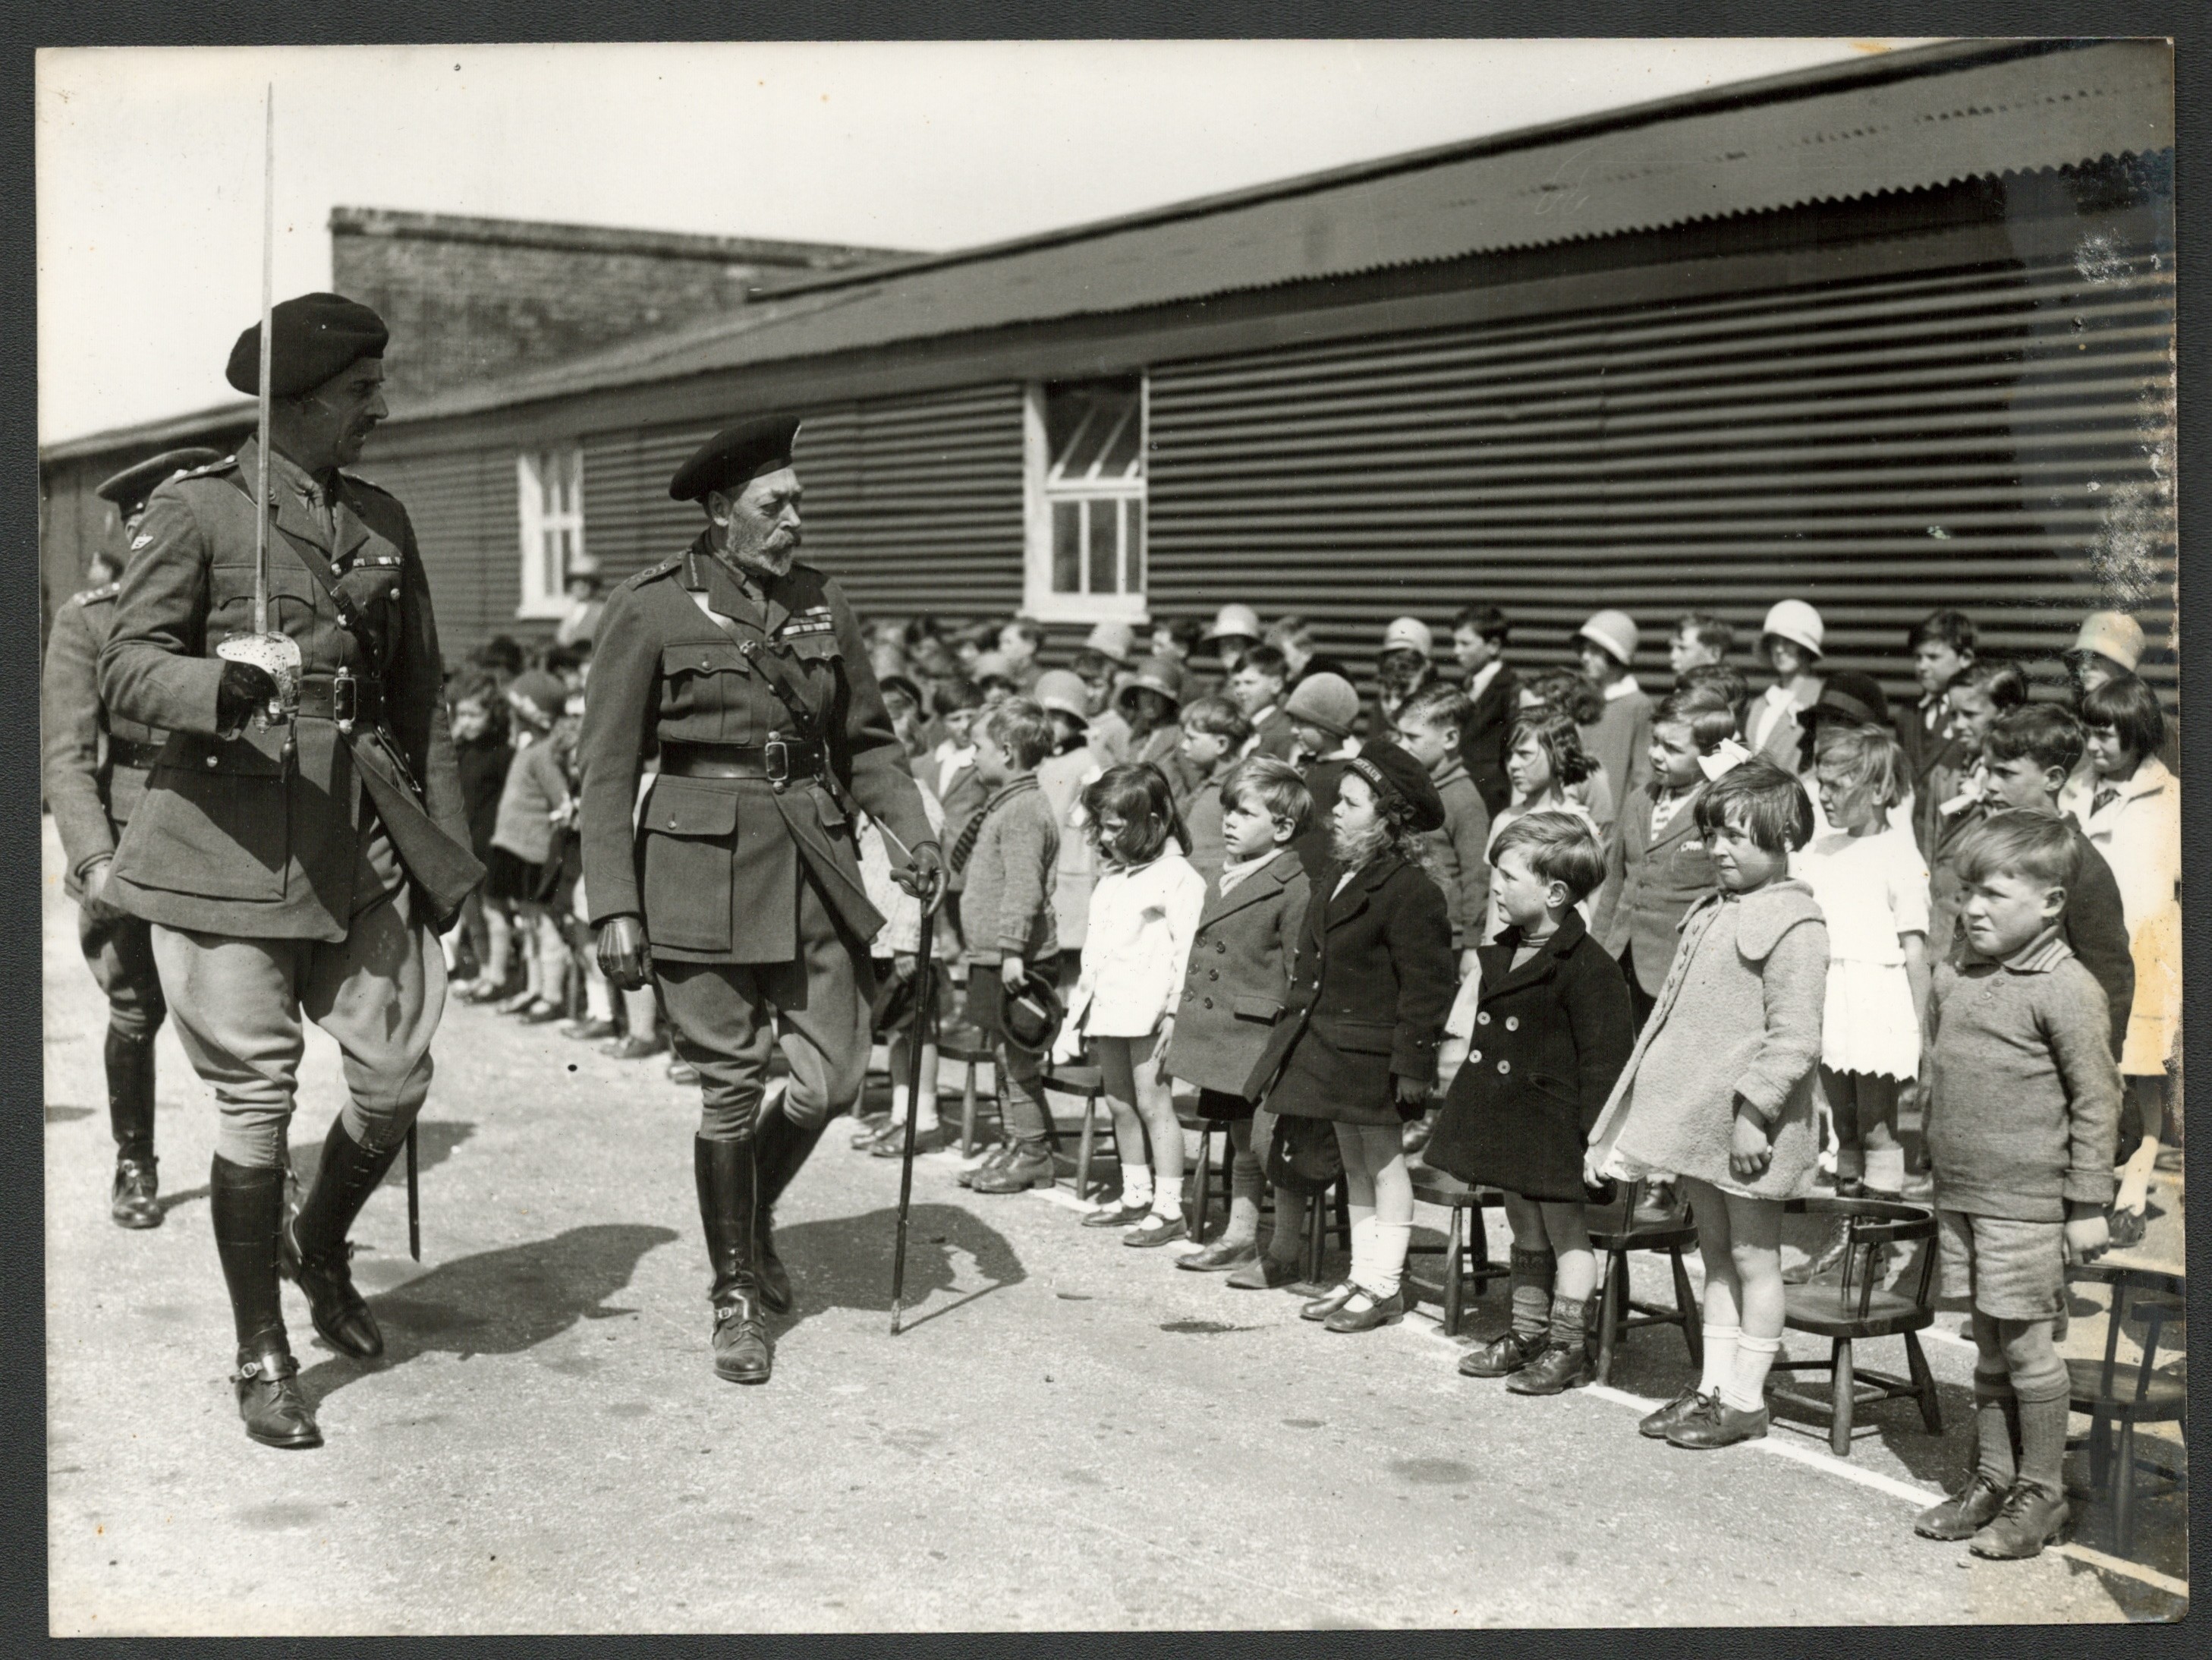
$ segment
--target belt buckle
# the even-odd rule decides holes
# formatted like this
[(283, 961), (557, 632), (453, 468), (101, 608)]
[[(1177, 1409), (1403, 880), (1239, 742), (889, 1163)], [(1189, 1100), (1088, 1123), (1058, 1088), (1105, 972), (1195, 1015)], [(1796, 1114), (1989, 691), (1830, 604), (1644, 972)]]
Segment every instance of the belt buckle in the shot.
[(331, 690), (332, 718), (338, 732), (349, 735), (353, 732), (358, 714), (357, 684), (355, 678), (347, 668), (340, 667), (332, 677)]
[(771, 738), (763, 746), (763, 764), (767, 779), (777, 793), (781, 793), (787, 788), (791, 778), (788, 745), (782, 738)]

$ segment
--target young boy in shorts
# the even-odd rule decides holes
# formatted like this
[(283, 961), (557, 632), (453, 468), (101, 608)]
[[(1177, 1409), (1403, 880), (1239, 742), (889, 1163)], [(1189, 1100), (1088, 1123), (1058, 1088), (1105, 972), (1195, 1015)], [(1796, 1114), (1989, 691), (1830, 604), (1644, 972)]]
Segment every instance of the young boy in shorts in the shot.
[(1975, 1469), (1963, 1491), (1919, 1515), (1915, 1531), (1928, 1538), (1968, 1541), (1974, 1555), (2002, 1560), (2034, 1557), (2069, 1518), (2061, 1476), (2069, 1414), (2069, 1375), (2052, 1340), (2068, 1259), (2087, 1261), (2105, 1250), (2122, 1083), (2110, 1049), (2106, 995), (2063, 939), (2059, 925), (2079, 862), (2074, 835), (2058, 818), (2011, 809), (1993, 814), (1958, 848), (1957, 869), (1965, 886), (1962, 960), (1938, 968), (1932, 994), (1933, 1079), (1927, 1131), (1946, 1288), (1971, 1295), (1978, 1452)]

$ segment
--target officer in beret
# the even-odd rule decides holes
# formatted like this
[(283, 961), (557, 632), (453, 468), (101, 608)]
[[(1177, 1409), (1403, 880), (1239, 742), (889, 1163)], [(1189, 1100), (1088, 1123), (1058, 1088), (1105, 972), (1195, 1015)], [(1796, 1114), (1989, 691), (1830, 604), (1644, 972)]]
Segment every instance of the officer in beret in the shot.
[[(157, 728), (109, 714), (100, 698), (98, 657), (114, 625), (118, 561), (104, 553), (94, 557), (91, 586), (61, 605), (49, 633), (42, 678), (42, 781), (66, 857), (65, 891), (80, 903), (79, 932), (82, 953), (110, 1006), (104, 1061), (117, 1164), (111, 1191), (111, 1217), (125, 1228), (150, 1229), (161, 1224), (155, 1143), (154, 1039), (167, 1013), (145, 923), (110, 903), (105, 891), (118, 834), (143, 793), (148, 772), (167, 735)], [(126, 543), (137, 538), (149, 495), (165, 478), (220, 458), (213, 448), (184, 448), (155, 454), (103, 482), (96, 494), (117, 507)]]
[[(225, 638), (255, 631), (256, 445), (155, 487), (133, 544), (99, 673), (110, 714), (169, 733), (115, 852), (103, 897), (149, 925), (153, 953), (185, 1049), (222, 1108), (210, 1183), (212, 1223), (236, 1322), (239, 1408), (252, 1439), (285, 1449), (320, 1444), (313, 1414), (298, 1390), (279, 1298), (279, 1271), (301, 1285), (318, 1331), (344, 1354), (374, 1357), (383, 1340), (347, 1268), (349, 1226), (398, 1151), (431, 1081), (430, 1041), (444, 1006), (445, 973), (437, 935), (482, 874), (471, 845), (442, 702), (441, 656), (426, 578), (406, 512), (395, 498), (343, 471), (381, 417), (385, 326), (371, 309), (335, 295), (311, 295), (277, 305), (272, 317), (268, 628), (296, 642), (301, 659), (295, 718), (256, 723), (277, 686), (266, 672), (215, 655)], [(349, 1093), (296, 1218), (283, 1218), (287, 1140), (306, 1017), (337, 1041)], [(248, 328), (229, 358), (230, 385), (257, 389), (259, 330)]]
[[(853, 611), (836, 582), (794, 558), (801, 542), (800, 484), (790, 457), (797, 422), (775, 417), (718, 432), (677, 471), (670, 496), (702, 503), (708, 523), (686, 551), (620, 584), (601, 617), (580, 744), (584, 873), (603, 970), (626, 988), (657, 980), (678, 1054), (699, 1071), (703, 1109), (694, 1148), (697, 1195), (713, 1269), (714, 1355), (717, 1375), (737, 1383), (767, 1382), (773, 1354), (764, 1311), (787, 1311), (791, 1288), (770, 1235), (770, 1211), (834, 1116), (857, 1101), (869, 1049), (869, 943), (884, 920), (867, 900), (857, 860), (855, 811), (882, 827), (902, 885), (933, 905), (942, 891), (941, 855), (895, 736)], [(792, 1074), (778, 1106), (763, 1106), (771, 1049), (780, 1041)], [(650, 794), (638, 807), (641, 757), (657, 745), (660, 767)]]

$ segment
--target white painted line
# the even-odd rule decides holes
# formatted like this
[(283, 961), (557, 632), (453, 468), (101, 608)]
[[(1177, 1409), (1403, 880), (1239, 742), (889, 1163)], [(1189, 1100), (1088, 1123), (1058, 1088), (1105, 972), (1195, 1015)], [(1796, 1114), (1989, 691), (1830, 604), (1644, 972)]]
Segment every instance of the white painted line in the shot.
[(2182, 1600), (2188, 1600), (2191, 1592), (2186, 1582), (2127, 1560), (2117, 1558), (2085, 1546), (2066, 1543), (2051, 1548), (2054, 1553), (2100, 1569), (2139, 1580)]
[(1081, 1213), (1088, 1213), (1099, 1207), (1081, 1199), (1073, 1192), (1055, 1187), (1045, 1189), (1030, 1188), (1027, 1190), (1029, 1196), (1066, 1210)]

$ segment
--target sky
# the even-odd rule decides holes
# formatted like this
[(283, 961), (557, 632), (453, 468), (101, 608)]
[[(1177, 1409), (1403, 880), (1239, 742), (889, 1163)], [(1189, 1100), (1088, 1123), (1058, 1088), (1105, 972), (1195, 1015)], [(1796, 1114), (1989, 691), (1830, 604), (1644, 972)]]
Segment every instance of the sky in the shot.
[(1365, 160), (1850, 57), (1900, 43), (1831, 40), (1651, 41), (936, 43), (425, 47), (64, 49), (38, 53), (36, 107), (40, 442), (210, 407), (234, 396), (221, 375), (233, 339), (255, 320), (260, 292), (264, 88), (275, 88), (276, 296), (329, 286), (328, 215), (333, 206), (386, 208), (933, 250), (972, 246)]

